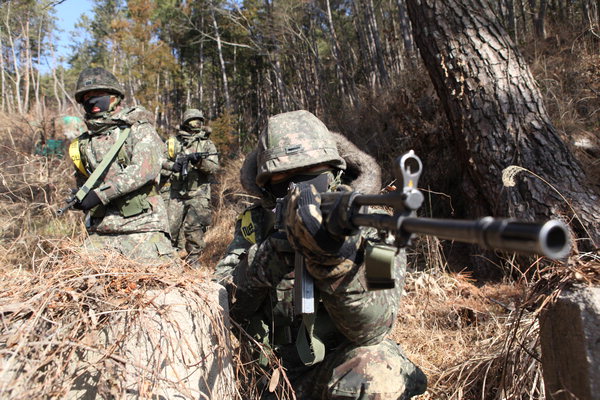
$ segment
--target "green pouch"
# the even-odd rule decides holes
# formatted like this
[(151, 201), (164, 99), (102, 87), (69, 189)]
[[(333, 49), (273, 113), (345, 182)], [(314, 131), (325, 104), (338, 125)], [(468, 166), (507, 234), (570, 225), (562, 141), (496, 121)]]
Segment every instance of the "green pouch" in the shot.
[(270, 327), (257, 315), (255, 315), (250, 318), (249, 323), (246, 329), (249, 334), (259, 343), (262, 344), (261, 348), (256, 350), (258, 350), (258, 359), (260, 367), (266, 367), (269, 363), (269, 359), (268, 354), (272, 353), (272, 350), (269, 338), (270, 334)]
[(123, 197), (116, 200), (115, 203), (119, 210), (121, 216), (125, 217), (129, 217), (141, 214), (141, 213), (146, 211), (150, 208), (150, 204), (147, 200), (148, 194), (143, 192), (141, 194), (139, 191), (133, 193), (130, 195), (123, 196)]
[(147, 200), (149, 196), (159, 195), (154, 185), (155, 184), (148, 184), (133, 192), (114, 200), (114, 204), (119, 210), (122, 217), (129, 217), (141, 214), (151, 208), (151, 204)]
[(395, 280), (393, 274), (395, 255), (398, 250), (395, 247), (386, 245), (378, 244), (373, 245), (369, 244), (366, 248), (365, 255), (365, 274), (367, 285), (369, 290), (373, 290), (390, 289), (395, 287)]

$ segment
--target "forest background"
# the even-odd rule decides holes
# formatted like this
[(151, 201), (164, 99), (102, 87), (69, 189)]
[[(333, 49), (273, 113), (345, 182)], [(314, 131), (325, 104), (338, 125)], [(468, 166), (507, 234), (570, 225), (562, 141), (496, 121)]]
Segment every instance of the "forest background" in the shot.
[[(240, 164), (270, 114), (305, 108), (320, 117), (330, 129), (341, 132), (380, 162), (386, 184), (394, 184), (390, 164), (397, 155), (414, 148), (424, 161), (423, 189), (427, 191), (427, 216), (470, 218), (490, 214), (525, 218), (558, 217), (570, 223), (579, 249), (565, 268), (542, 260), (512, 258), (428, 239), (417, 241), (402, 314), (394, 334), (407, 348), (407, 352), (426, 370), (431, 380), (429, 396), (455, 398), (491, 398), (500, 391), (508, 398), (543, 398), (536, 316), (557, 289), (571, 282), (597, 283), (598, 187), (600, 180), (600, 9), (598, 0), (467, 0), (463, 1), (373, 0), (259, 1), (97, 0), (89, 17), (82, 17), (78, 25), (86, 40), (74, 43), (66, 63), (60, 63), (56, 51), (56, 1), (0, 1), (0, 145), (2, 217), (8, 222), (1, 228), (2, 268), (38, 270), (41, 262), (55, 256), (66, 240), (76, 246), (82, 238), (81, 217), (74, 213), (59, 221), (52, 213), (68, 194), (72, 170), (66, 159), (35, 154), (36, 145), (60, 136), (52, 123), (58, 115), (83, 115), (72, 96), (79, 71), (88, 66), (101, 66), (113, 72), (125, 86), (127, 105), (142, 105), (153, 113), (155, 125), (164, 138), (174, 132), (186, 107), (202, 108), (213, 129), (212, 137), (221, 152), (223, 164), (214, 195), (216, 218), (202, 262), (213, 266), (229, 240), (235, 215), (250, 201), (237, 182)], [(492, 61), (505, 51), (517, 60), (524, 80), (510, 81), (513, 92), (532, 93), (527, 102), (542, 121), (527, 121), (533, 128), (521, 132), (522, 119), (494, 125), (501, 117), (474, 122), (477, 102), (464, 103), (459, 93), (473, 94), (497, 83), (495, 79), (479, 79), (477, 89), (467, 86), (472, 59), (485, 61), (507, 75), (510, 69)], [(493, 165), (515, 146), (525, 148), (527, 137), (538, 137), (539, 149), (509, 161), (521, 161), (520, 180), (513, 192), (502, 185), (501, 172), (478, 171), (469, 165)], [(502, 143), (475, 150), (481, 138), (492, 136)], [(561, 182), (562, 167), (576, 175)], [(510, 143), (504, 143), (501, 131), (511, 131)], [(502, 97), (502, 86), (492, 91)], [(455, 33), (468, 30), (467, 38)], [(525, 81), (530, 70), (532, 82)]]

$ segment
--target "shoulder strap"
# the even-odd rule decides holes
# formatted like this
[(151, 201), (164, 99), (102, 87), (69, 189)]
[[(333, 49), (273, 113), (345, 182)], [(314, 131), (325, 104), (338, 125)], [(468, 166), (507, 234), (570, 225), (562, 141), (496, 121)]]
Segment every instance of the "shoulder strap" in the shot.
[(79, 145), (79, 138), (76, 138), (70, 143), (68, 152), (70, 157), (78, 170), (85, 176), (89, 176), (89, 174), (85, 168), (82, 161), (81, 156)]
[(93, 189), (100, 176), (105, 172), (109, 165), (110, 165), (128, 137), (131, 130), (129, 127), (119, 131), (117, 140), (105, 155), (96, 169), (95, 169), (75, 195), (76, 199), (80, 201), (86, 196), (89, 191)]

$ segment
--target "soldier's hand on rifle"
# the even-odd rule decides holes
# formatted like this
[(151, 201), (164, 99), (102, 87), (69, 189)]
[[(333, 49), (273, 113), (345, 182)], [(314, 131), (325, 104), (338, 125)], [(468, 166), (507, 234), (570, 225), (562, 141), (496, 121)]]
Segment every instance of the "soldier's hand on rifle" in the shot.
[(320, 207), (322, 198), (313, 185), (299, 184), (291, 193), (285, 217), (288, 237), (292, 246), (306, 258), (308, 262), (309, 270), (313, 273), (315, 265), (332, 266), (354, 259), (359, 245), (359, 239), (358, 235), (344, 237), (333, 235), (327, 230)]
[(177, 172), (181, 172), (183, 168), (183, 166), (186, 162), (187, 156), (185, 155), (178, 155), (172, 167), (172, 171)]
[(188, 156), (190, 161), (194, 164), (196, 164), (202, 160), (202, 154), (198, 152), (194, 153), (192, 153)]
[(80, 210), (87, 211), (96, 206), (97, 205), (101, 204), (101, 200), (100, 199), (95, 192), (96, 191), (91, 190), (81, 201), (76, 202), (73, 206), (75, 208)]

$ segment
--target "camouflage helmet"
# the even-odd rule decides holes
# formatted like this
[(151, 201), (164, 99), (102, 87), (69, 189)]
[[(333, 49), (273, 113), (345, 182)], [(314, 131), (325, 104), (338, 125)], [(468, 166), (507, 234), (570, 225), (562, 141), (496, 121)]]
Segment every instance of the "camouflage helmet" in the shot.
[(182, 125), (184, 125), (188, 122), (195, 119), (199, 119), (202, 121), (206, 120), (205, 119), (203, 115), (202, 111), (201, 111), (197, 109), (188, 109), (184, 112)]
[(86, 92), (94, 90), (102, 90), (111, 93), (118, 94), (122, 99), (124, 96), (124, 91), (117, 79), (111, 72), (99, 67), (87, 68), (80, 73), (76, 86), (75, 98), (78, 103), (83, 103), (83, 96)]
[(257, 169), (256, 184), (261, 187), (265, 186), (273, 174), (323, 164), (328, 164), (335, 168), (346, 169), (346, 162), (338, 153), (335, 139), (323, 122), (311, 113), (305, 110), (299, 110), (280, 114), (269, 118), (267, 125), (261, 134), (257, 146)]

